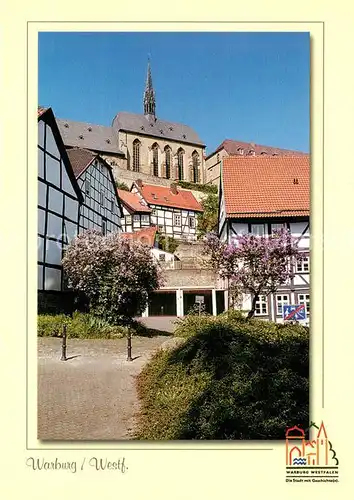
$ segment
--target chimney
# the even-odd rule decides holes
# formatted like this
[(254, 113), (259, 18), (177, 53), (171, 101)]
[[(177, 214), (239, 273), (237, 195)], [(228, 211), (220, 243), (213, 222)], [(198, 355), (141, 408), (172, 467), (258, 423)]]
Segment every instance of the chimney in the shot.
[(142, 179), (137, 179), (136, 182), (137, 186), (141, 188), (143, 187), (143, 183)]
[(178, 193), (177, 184), (175, 183), (171, 183), (170, 188), (172, 194), (177, 195)]

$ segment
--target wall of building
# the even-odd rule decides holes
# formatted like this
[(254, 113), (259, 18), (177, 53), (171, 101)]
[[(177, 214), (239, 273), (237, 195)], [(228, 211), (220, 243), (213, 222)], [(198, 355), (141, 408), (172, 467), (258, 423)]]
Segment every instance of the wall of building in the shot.
[(228, 156), (227, 152), (223, 149), (218, 152), (213, 154), (205, 160), (205, 184), (214, 184), (219, 186), (220, 170), (221, 162), (223, 158)]
[(84, 203), (80, 208), (79, 232), (83, 232), (87, 229), (94, 229), (105, 234), (121, 230), (120, 208), (118, 204), (116, 193), (116, 188), (113, 182), (108, 168), (101, 162), (95, 160), (82, 174), (78, 179), (78, 184), (84, 197)]
[(50, 126), (40, 119), (38, 123), (38, 258), (38, 291), (61, 291), (63, 287), (63, 279), (61, 262), (66, 246), (77, 233), (78, 227), (79, 203), (71, 181), (68, 175), (63, 161)]
[(133, 142), (137, 139), (141, 142), (140, 155), (140, 173), (153, 176), (153, 160), (151, 147), (156, 143), (158, 144), (158, 150), (159, 178), (166, 178), (164, 147), (169, 146), (171, 149), (172, 159), (170, 177), (173, 180), (177, 178), (177, 150), (182, 147), (185, 152), (184, 159), (183, 179), (187, 181), (193, 181), (192, 172), (192, 154), (195, 150), (199, 156), (199, 183), (205, 183), (205, 167), (203, 153), (204, 149), (200, 146), (196, 145), (191, 145), (180, 142), (152, 137), (119, 131), (119, 142), (120, 148), (127, 158), (126, 163), (120, 162), (120, 166), (129, 170), (133, 170)]

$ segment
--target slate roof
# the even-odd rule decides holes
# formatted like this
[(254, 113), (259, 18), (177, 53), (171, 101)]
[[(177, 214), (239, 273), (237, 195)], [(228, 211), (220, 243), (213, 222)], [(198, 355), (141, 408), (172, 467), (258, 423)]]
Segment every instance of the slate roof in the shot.
[(131, 212), (147, 213), (151, 213), (153, 211), (146, 205), (142, 204), (141, 200), (138, 194), (118, 189), (117, 192), (122, 204)]
[(154, 247), (157, 229), (156, 226), (151, 226), (138, 231), (136, 231), (131, 233), (123, 232), (121, 233), (121, 237), (131, 240), (140, 242), (146, 244), (151, 247)]
[(246, 157), (236, 156), (225, 158), (222, 163), (222, 183), (227, 217), (239, 218), (272, 217), (310, 216), (310, 164), (308, 155), (300, 156), (277, 156), (273, 157), (261, 156)]
[(144, 184), (140, 186), (136, 183), (134, 183), (148, 204), (191, 210), (203, 212), (203, 210), (200, 204), (193, 195), (191, 191), (181, 190), (177, 188), (177, 194), (174, 194), (169, 187), (165, 187), (156, 185), (150, 185)]
[[(224, 149), (230, 155), (241, 155), (245, 156), (249, 155), (251, 151), (255, 151), (255, 156), (264, 155), (294, 156), (298, 156), (307, 155), (308, 153), (301, 152), (293, 150), (289, 150), (275, 147), (271, 146), (266, 146), (253, 143), (249, 143), (236, 140), (226, 139), (218, 146), (216, 150), (208, 155), (207, 159), (214, 154)], [(243, 149), (243, 154), (238, 150)]]
[(48, 110), (48, 108), (40, 106), (38, 106), (37, 115), (37, 117), (39, 117)]
[(122, 130), (136, 133), (142, 135), (154, 136), (154, 137), (173, 140), (179, 142), (183, 142), (203, 146), (205, 146), (196, 132), (190, 127), (183, 124), (164, 121), (157, 118), (155, 119), (150, 115), (136, 114), (125, 112), (119, 112), (113, 120), (112, 127), (117, 131)]
[(94, 152), (83, 149), (77, 148), (66, 150), (76, 177), (77, 179), (98, 155)]
[(57, 123), (65, 145), (67, 147), (76, 147), (90, 149), (98, 152), (110, 154), (110, 153), (124, 155), (119, 149), (118, 140), (112, 127), (110, 127), (82, 122), (73, 121), (69, 120), (57, 119)]

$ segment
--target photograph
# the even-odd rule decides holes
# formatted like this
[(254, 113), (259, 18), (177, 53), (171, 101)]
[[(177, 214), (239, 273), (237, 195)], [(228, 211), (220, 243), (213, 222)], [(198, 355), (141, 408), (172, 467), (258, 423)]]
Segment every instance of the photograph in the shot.
[[(298, 431), (305, 444), (313, 423), (310, 418), (310, 241), (310, 35), (309, 31), (279, 31), (96, 31), (39, 31), (38, 36), (38, 121), (37, 370), (37, 439), (43, 442), (62, 441), (285, 441), (287, 429)], [(297, 448), (288, 460), (308, 460), (304, 451)]]

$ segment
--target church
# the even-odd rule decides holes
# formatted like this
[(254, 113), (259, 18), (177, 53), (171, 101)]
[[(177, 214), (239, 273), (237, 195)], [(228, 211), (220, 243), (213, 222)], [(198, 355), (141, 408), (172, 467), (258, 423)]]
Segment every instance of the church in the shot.
[(127, 112), (120, 112), (114, 117), (111, 127), (60, 119), (56, 120), (66, 148), (81, 148), (88, 149), (97, 153), (112, 167), (114, 176), (117, 181), (132, 182), (138, 178), (157, 184), (168, 185), (174, 181), (185, 181), (195, 183), (206, 183), (204, 158), (205, 146), (196, 131), (187, 125), (163, 120), (158, 117), (156, 111), (156, 97), (152, 79), (151, 67), (149, 60), (143, 100), (143, 114), (135, 114)]

